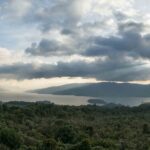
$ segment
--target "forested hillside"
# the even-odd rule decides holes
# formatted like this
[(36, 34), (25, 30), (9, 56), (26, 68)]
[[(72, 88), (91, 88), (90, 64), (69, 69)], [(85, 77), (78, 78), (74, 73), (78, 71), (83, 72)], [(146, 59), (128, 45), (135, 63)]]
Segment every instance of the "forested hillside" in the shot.
[(109, 109), (109, 108), (94, 106), (60, 106), (52, 104), (44, 103), (34, 103), (16, 102), (11, 103), (0, 104), (0, 150), (150, 150), (150, 105), (148, 104), (142, 105), (138, 107), (131, 108), (122, 106), (114, 108)]

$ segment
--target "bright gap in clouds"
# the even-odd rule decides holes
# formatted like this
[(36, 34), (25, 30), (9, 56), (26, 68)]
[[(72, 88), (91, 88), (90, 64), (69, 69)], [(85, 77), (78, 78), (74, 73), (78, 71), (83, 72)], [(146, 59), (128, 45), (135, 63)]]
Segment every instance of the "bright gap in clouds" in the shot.
[(66, 84), (79, 83), (94, 83), (98, 82), (96, 80), (91, 78), (92, 79), (85, 79), (78, 77), (79, 78), (75, 78), (61, 77), (63, 78), (59, 78), (43, 79), (45, 78), (40, 79), (24, 80), (19, 81), (17, 80), (11, 80), (13, 79), (9, 80), (1, 79), (0, 82), (0, 88), (4, 89), (4, 90), (12, 92), (24, 92), (30, 90), (42, 88), (57, 86)]

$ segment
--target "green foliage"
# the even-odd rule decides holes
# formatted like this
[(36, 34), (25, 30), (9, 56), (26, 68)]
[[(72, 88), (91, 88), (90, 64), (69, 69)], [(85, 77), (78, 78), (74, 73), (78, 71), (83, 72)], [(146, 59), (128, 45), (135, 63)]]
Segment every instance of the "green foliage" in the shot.
[(63, 142), (64, 143), (74, 143), (76, 139), (76, 134), (75, 130), (72, 126), (66, 125), (58, 129), (57, 134), (56, 132), (55, 138), (59, 141)]
[(1, 104), (0, 109), (0, 150), (124, 150), (150, 150), (150, 106), (143, 106), (130, 108), (126, 107), (110, 108), (112, 109), (95, 106), (58, 106), (53, 104), (31, 103), (20, 103), (15, 102), (11, 103)]
[(150, 131), (148, 124), (144, 124), (143, 127), (143, 134), (148, 134)]
[(0, 144), (0, 150), (10, 150), (6, 145)]
[(19, 148), (21, 144), (21, 141), (19, 136), (13, 129), (3, 128), (5, 129), (1, 129), (0, 132), (0, 143), (5, 145), (9, 147), (10, 149), (14, 149), (14, 150)]
[(57, 150), (58, 146), (56, 141), (53, 139), (46, 139), (48, 140), (44, 140), (42, 144), (38, 149), (39, 150)]
[(71, 147), (70, 150), (91, 150), (91, 148), (92, 150), (91, 145), (88, 139), (83, 140), (82, 142)]
[(89, 140), (85, 139), (87, 140), (83, 140), (80, 144), (79, 143), (78, 150), (91, 150), (91, 146)]

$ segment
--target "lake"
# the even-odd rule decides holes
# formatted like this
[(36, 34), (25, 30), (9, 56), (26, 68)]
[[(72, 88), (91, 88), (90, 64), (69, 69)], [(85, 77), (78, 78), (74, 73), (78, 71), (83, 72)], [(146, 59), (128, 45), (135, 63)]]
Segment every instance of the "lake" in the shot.
[[(92, 98), (90, 97), (78, 96), (54, 95), (48, 94), (44, 94), (26, 93), (16, 93), (4, 92), (0, 92), (0, 101), (4, 102), (13, 101), (24, 101), (28, 102), (45, 101), (49, 101), (59, 105), (75, 105), (73, 106), (85, 105), (90, 104), (86, 101), (89, 101), (87, 100)], [(118, 104), (133, 106), (137, 106), (141, 104), (146, 102), (150, 102), (150, 98), (146, 98), (130, 97), (121, 98), (117, 97), (117, 98), (104, 97), (100, 97), (100, 99), (102, 99), (106, 101), (106, 102), (110, 102)]]

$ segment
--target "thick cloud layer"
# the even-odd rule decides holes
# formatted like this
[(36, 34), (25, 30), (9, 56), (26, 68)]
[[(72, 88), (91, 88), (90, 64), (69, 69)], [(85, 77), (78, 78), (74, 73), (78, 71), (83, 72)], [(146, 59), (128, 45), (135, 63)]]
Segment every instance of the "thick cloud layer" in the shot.
[(129, 22), (127, 23), (126, 23), (119, 25), (119, 31), (118, 35), (114, 36), (111, 36), (107, 38), (104, 38), (100, 36), (94, 37), (92, 41), (92, 46), (88, 48), (88, 49), (84, 51), (83, 55), (90, 56), (102, 56), (100, 55), (115, 57), (120, 55), (120, 57), (123, 56), (137, 57), (150, 58), (150, 41), (149, 37), (150, 35), (148, 34), (142, 36), (142, 34), (141, 33), (145, 25), (133, 22)]
[(17, 64), (1, 66), (0, 69), (0, 73), (1, 77), (5, 76), (7, 78), (22, 79), (27, 78), (25, 79), (42, 78), (63, 77), (85, 77), (83, 78), (93, 77), (97, 79), (97, 80), (118, 81), (127, 81), (142, 80), (149, 79), (150, 67), (150, 66), (145, 63), (142, 63), (138, 61), (134, 63), (131, 59), (127, 59), (121, 58), (120, 59), (110, 60), (112, 59), (107, 59), (102, 61), (98, 59), (97, 61), (91, 62), (90, 63), (82, 61), (75, 61), (68, 63), (63, 62), (59, 62), (57, 65), (53, 65), (45, 64), (38, 66), (31, 64)]
[(57, 55), (55, 56), (64, 55), (69, 55), (73, 53), (71, 48), (69, 48), (69, 46), (59, 43), (61, 42), (55, 41), (44, 39), (42, 39), (39, 44), (38, 46), (36, 43), (32, 43), (31, 47), (30, 47), (26, 49), (26, 53), (28, 53), (32, 55), (47, 56), (52, 56)]
[[(43, 1), (37, 0), (13, 0), (11, 1), (8, 0), (0, 2), (1, 6), (0, 11), (1, 15), (0, 30), (1, 37), (0, 38), (0, 46), (8, 48), (13, 47), (15, 54), (21, 51), (24, 58), (22, 61), (19, 59), (10, 63), (5, 62), (0, 64), (0, 77), (10, 79), (12, 78), (21, 80), (24, 79), (61, 77), (78, 77), (89, 78), (93, 77), (98, 80), (119, 81), (150, 80), (149, 72), (150, 66), (150, 34), (149, 27), (150, 23), (148, 22), (149, 12), (145, 15), (140, 15), (138, 11), (135, 7), (137, 2), (133, 0), (125, 1), (127, 0), (118, 0), (114, 1), (106, 0), (44, 0)], [(72, 60), (73, 56), (77, 59)], [(19, 50), (21, 46), (22, 50)], [(81, 61), (81, 57), (84, 59)]]

